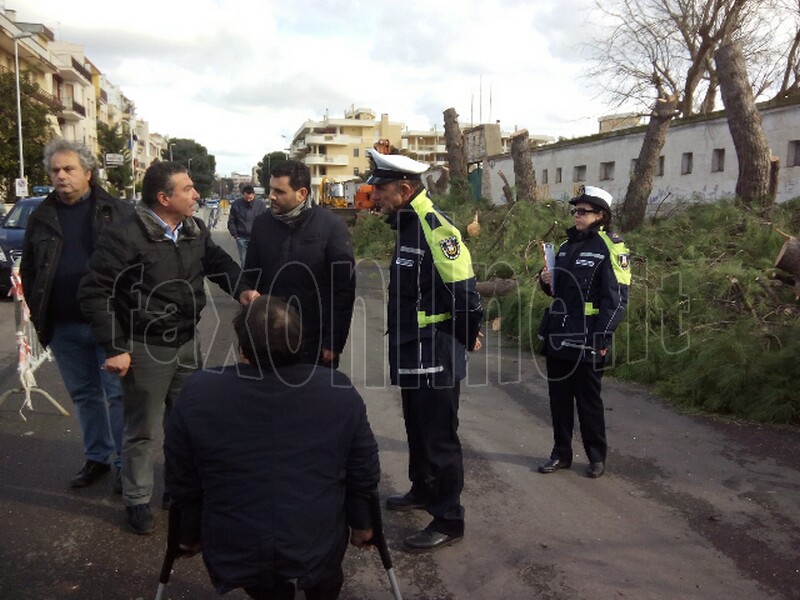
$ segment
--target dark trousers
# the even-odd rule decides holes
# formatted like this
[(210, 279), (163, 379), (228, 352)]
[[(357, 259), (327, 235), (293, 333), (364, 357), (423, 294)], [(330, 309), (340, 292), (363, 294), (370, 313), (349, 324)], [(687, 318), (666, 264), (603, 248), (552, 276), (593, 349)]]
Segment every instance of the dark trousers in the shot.
[(602, 363), (598, 366), (590, 362), (577, 362), (546, 358), (551, 413), (554, 435), (554, 445), (550, 458), (572, 462), (572, 441), (576, 405), (584, 448), (589, 462), (605, 462), (607, 450), (603, 402), (601, 396)]
[[(340, 566), (336, 573), (323, 579), (313, 586), (304, 590), (305, 594), (306, 600), (334, 600), (338, 599), (344, 580), (343, 572)], [(283, 582), (272, 588), (261, 587), (245, 588), (246, 593), (255, 600), (293, 600), (295, 597), (295, 588), (293, 582)]]
[(450, 535), (464, 535), (464, 509), (460, 502), (460, 496), (464, 483), (462, 449), (458, 435), (458, 416), (460, 384), (456, 383), (452, 388), (403, 388), (401, 392), (404, 418), (409, 450), (409, 477), (412, 483), (412, 494), (426, 501), (426, 509), (433, 517), (433, 522), (428, 526), (433, 530)]

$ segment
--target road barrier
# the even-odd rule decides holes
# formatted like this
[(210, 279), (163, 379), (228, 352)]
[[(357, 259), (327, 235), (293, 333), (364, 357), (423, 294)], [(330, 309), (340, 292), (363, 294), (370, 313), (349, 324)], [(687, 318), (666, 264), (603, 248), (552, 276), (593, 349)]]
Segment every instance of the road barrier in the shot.
[(12, 270), (11, 280), (15, 306), (16, 337), (18, 353), (18, 372), (21, 386), (7, 391), (0, 396), (0, 407), (10, 394), (19, 393), (25, 393), (25, 399), (19, 410), (22, 420), (27, 420), (23, 412), (25, 408), (33, 411), (32, 396), (33, 392), (43, 395), (63, 416), (69, 416), (68, 412), (46, 391), (38, 387), (36, 381), (34, 373), (43, 362), (53, 360), (53, 356), (49, 349), (43, 348), (38, 339), (37, 334), (30, 319), (30, 311), (24, 299), (19, 271), (19, 260), (17, 260)]

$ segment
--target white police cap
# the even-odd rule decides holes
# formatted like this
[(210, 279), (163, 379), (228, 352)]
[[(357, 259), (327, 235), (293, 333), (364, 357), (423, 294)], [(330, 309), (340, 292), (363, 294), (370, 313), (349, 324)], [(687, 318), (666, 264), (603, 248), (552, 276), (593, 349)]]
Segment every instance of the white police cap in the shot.
[(371, 174), (366, 183), (376, 185), (394, 181), (404, 180), (413, 181), (419, 181), (422, 174), (429, 170), (429, 165), (412, 159), (407, 156), (396, 154), (382, 154), (372, 149), (368, 149), (367, 154), (371, 163)]
[(593, 186), (583, 186), (578, 195), (570, 200), (569, 203), (574, 205), (580, 202), (584, 202), (597, 207), (610, 213), (613, 200), (613, 196), (608, 192), (601, 188)]

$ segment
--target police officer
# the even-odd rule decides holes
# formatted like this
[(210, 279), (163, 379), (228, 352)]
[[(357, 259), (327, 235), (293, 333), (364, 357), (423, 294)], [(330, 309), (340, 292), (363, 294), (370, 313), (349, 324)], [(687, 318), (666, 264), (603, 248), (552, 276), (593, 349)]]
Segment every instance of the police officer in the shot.
[(458, 542), (464, 535), (464, 509), (460, 502), (463, 480), (462, 452), (457, 430), (460, 384), (466, 373), (466, 350), (480, 349), (479, 333), (483, 310), (475, 282), (469, 251), (463, 244), (459, 231), (433, 204), (420, 179), (429, 166), (401, 155), (382, 154), (369, 149), (373, 169), (367, 183), (375, 186), (372, 197), (396, 232), (396, 244), (390, 268), (388, 311), (389, 357), (391, 383), (400, 387), (409, 452), (410, 492), (387, 498), (386, 509), (403, 511), (424, 508), (434, 519), (425, 529), (406, 538), (403, 543), (411, 552), (426, 552)]
[(541, 287), (554, 298), (541, 323), (539, 333), (546, 359), (554, 444), (549, 460), (537, 468), (541, 474), (571, 467), (574, 409), (576, 404), (583, 444), (589, 463), (586, 475), (596, 479), (604, 474), (607, 448), (601, 385), (604, 364), (614, 331), (624, 316), (631, 277), (628, 250), (620, 237), (610, 231), (612, 195), (599, 187), (585, 186), (571, 202), (575, 225), (567, 230), (568, 238), (558, 250), (553, 271), (543, 270), (540, 274)]

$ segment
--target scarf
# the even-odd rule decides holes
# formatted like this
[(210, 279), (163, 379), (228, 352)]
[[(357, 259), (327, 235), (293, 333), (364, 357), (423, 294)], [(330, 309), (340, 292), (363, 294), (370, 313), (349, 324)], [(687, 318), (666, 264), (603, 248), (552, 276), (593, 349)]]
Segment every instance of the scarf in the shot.
[(289, 226), (293, 226), (304, 212), (313, 207), (311, 196), (310, 195), (306, 197), (305, 201), (301, 203), (287, 213), (282, 214), (278, 214), (272, 210), (272, 216), (277, 220), (284, 223)]

